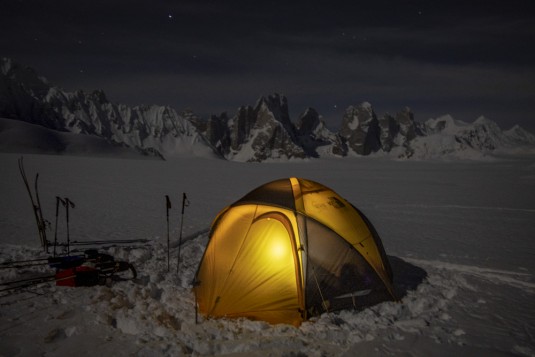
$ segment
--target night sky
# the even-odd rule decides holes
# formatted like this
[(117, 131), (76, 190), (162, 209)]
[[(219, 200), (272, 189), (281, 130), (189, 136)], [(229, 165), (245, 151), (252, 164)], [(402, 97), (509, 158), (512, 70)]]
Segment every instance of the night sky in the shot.
[(67, 91), (103, 89), (111, 101), (131, 105), (150, 104), (169, 105), (178, 110), (190, 109), (204, 116), (226, 111), (232, 116), (240, 105), (254, 104), (260, 95), (276, 92), (287, 95), (293, 121), (307, 107), (315, 107), (333, 129), (339, 127), (345, 107), (367, 101), (371, 102), (377, 114), (395, 113), (407, 105), (413, 110), (418, 121), (450, 113), (457, 119), (471, 122), (481, 115), (497, 121), (504, 130), (517, 123), (535, 133), (535, 2), (531, 0), (519, 1), (289, 1), (221, 1), (45, 0), (39, 1), (3, 1), (0, 10), (0, 55), (34, 68), (53, 83)]

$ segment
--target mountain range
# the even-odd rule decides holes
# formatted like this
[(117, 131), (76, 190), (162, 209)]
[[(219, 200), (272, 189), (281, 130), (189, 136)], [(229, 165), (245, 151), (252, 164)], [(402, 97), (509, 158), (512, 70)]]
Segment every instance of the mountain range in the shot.
[[(219, 157), (234, 161), (257, 162), (277, 160), (356, 156), (385, 156), (397, 158), (416, 158), (421, 159), (443, 157), (468, 158), (476, 159), (501, 152), (533, 150), (535, 146), (535, 136), (518, 126), (503, 132), (495, 122), (481, 116), (472, 123), (461, 122), (447, 115), (421, 123), (415, 120), (410, 108), (404, 108), (394, 115), (386, 114), (378, 117), (371, 104), (366, 102), (348, 107), (345, 111), (338, 132), (328, 129), (320, 114), (314, 108), (307, 108), (294, 123), (290, 118), (287, 97), (277, 93), (261, 97), (254, 106), (240, 106), (232, 117), (225, 113), (203, 118), (190, 111), (179, 112), (168, 106), (128, 106), (111, 102), (102, 90), (86, 93), (82, 91), (66, 92), (51, 84), (30, 67), (23, 66), (8, 58), (1, 58), (0, 63), (0, 118), (26, 122), (56, 133), (45, 136), (54, 140), (41, 140), (42, 147), (54, 143), (53, 153), (68, 152), (73, 134), (89, 136), (100, 145), (163, 158), (186, 156)], [(7, 140), (6, 129), (14, 130), (12, 122), (3, 121), (0, 126), (1, 150), (8, 151), (15, 140)]]

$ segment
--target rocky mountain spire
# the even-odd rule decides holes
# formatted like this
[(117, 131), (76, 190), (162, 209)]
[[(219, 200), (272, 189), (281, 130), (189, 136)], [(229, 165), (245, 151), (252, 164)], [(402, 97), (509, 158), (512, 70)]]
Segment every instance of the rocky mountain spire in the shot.
[(344, 114), (341, 127), (339, 133), (342, 138), (344, 138), (350, 150), (359, 155), (368, 155), (373, 152), (377, 152), (381, 148), (379, 122), (373, 109), (370, 103), (364, 102), (357, 106), (351, 106), (347, 108)]
[(316, 110), (312, 108), (307, 108), (300, 116), (297, 123), (297, 131), (299, 140), (307, 155), (312, 157), (331, 156), (345, 156), (347, 153), (347, 147), (340, 136), (340, 135), (334, 133), (327, 128), (324, 121)]

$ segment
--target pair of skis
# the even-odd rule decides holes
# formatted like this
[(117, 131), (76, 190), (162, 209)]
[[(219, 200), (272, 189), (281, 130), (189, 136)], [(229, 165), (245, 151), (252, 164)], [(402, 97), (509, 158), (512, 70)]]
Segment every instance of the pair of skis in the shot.
[[(80, 241), (70, 241), (69, 213), (69, 209), (74, 208), (75, 204), (68, 198), (63, 198), (56, 196), (56, 217), (54, 237), (54, 243), (50, 242), (47, 238), (47, 230), (52, 224), (43, 217), (43, 213), (39, 196), (39, 187), (38, 185), (39, 173), (37, 173), (32, 186), (25, 171), (23, 157), (18, 159), (19, 170), (30, 198), (38, 230), (39, 237), (41, 245), (48, 254), (50, 245), (54, 244), (54, 256), (56, 256), (56, 246), (67, 246), (67, 254), (70, 254), (70, 247), (73, 245), (91, 245), (114, 244), (126, 244), (139, 243), (143, 244), (149, 241), (145, 239), (108, 240)], [(60, 205), (64, 206), (66, 210), (67, 236), (67, 243), (58, 243), (57, 239), (58, 227), (58, 218)]]
[[(32, 205), (38, 229), (39, 238), (42, 246), (47, 253), (48, 253), (51, 242), (47, 238), (46, 232), (51, 223), (48, 220), (44, 219), (39, 196), (39, 187), (38, 185), (39, 173), (36, 173), (33, 187), (33, 191), (25, 171), (23, 157), (18, 159), (19, 171), (22, 177)], [(69, 207), (74, 209), (75, 205), (69, 198), (61, 198), (56, 195), (56, 215), (54, 241), (54, 256), (56, 256), (57, 237), (58, 217), (60, 202), (66, 209), (67, 235), (67, 255), (70, 251), (69, 214)]]
[[(179, 239), (177, 259), (177, 275), (179, 272), (180, 260), (182, 240), (185, 207), (189, 206), (189, 201), (184, 191), (182, 198), (181, 220), (180, 227)], [(170, 269), (170, 241), (169, 220), (169, 212), (172, 207), (170, 199), (168, 195), (166, 195), (166, 208), (167, 230), (167, 254), (168, 272)]]
[(47, 228), (50, 224), (50, 222), (44, 219), (40, 203), (38, 185), (39, 173), (36, 174), (34, 181), (34, 191), (32, 194), (32, 189), (29, 182), (24, 168), (23, 157), (20, 157), (18, 161), (19, 170), (23, 180), (31, 201), (32, 206), (38, 229), (39, 238), (42, 246), (45, 251), (48, 252), (48, 247), (50, 242), (47, 240), (46, 231)]

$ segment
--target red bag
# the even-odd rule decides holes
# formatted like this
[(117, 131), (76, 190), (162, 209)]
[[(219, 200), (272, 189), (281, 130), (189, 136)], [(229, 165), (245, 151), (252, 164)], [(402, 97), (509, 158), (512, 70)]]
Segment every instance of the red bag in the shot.
[(55, 274), (56, 286), (68, 286), (72, 287), (87, 286), (93, 286), (99, 284), (99, 274), (98, 270), (93, 267), (89, 266), (82, 265), (77, 267), (60, 270)]

